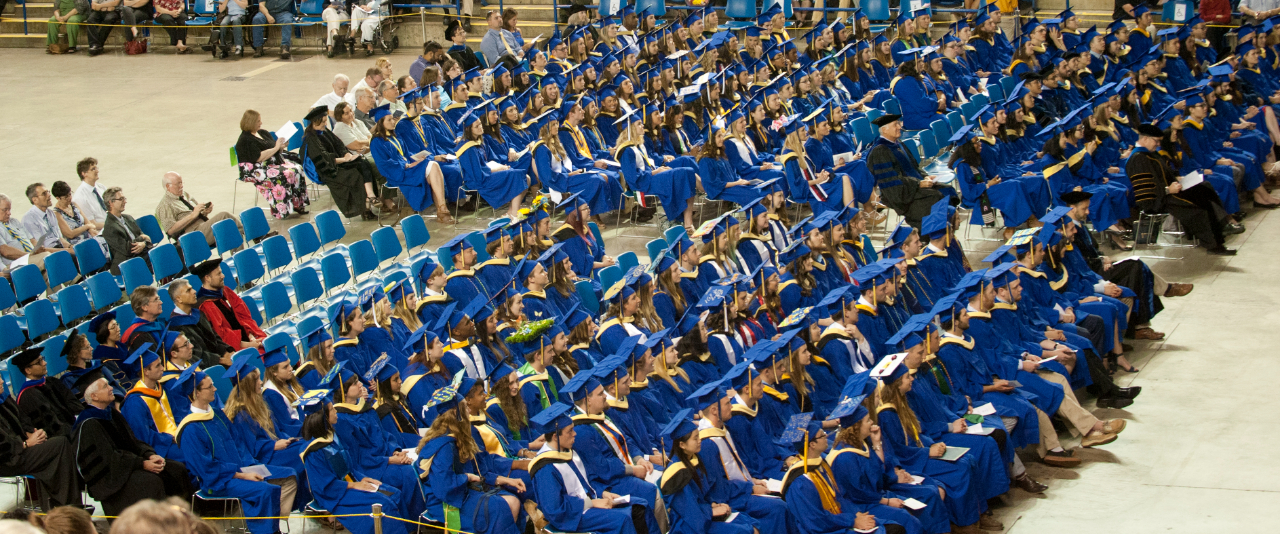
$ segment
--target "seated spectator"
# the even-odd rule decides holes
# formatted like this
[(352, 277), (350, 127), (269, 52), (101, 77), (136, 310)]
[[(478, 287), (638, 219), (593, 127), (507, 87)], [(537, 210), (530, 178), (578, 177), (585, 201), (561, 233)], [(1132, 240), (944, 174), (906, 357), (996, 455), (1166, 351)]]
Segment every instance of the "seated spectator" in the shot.
[[(380, 19), (378, 12), (382, 0), (353, 0), (348, 4), (351, 10), (350, 17), (349, 32), (346, 38), (349, 53), (354, 54), (355, 36), (357, 28), (361, 31), (361, 41), (366, 49), (366, 56), (374, 55), (373, 38), (378, 26)], [(390, 79), (389, 72), (384, 74), (385, 78)]]
[(485, 17), (488, 29), (481, 42), (481, 50), (489, 66), (497, 65), (500, 59), (506, 56), (510, 56), (516, 61), (522, 60), (524, 54), (524, 50), (511, 32), (503, 27), (503, 14), (498, 10), (490, 10)]
[(52, 196), (42, 184), (37, 182), (30, 185), (26, 188), (26, 194), (33, 207), (24, 214), (22, 224), (35, 245), (41, 246), (52, 253), (62, 250), (71, 252), (70, 245), (63, 237), (59, 219), (54, 211), (50, 209), (53, 203)]
[(217, 45), (220, 40), (220, 46), (213, 47), (213, 54), (222, 59), (226, 59), (232, 51), (230, 47), (234, 43), (234, 53), (239, 57), (244, 57), (243, 46), (244, 42), (242, 26), (250, 19), (247, 11), (249, 0), (223, 0), (219, 5), (219, 12), (226, 13), (221, 22), (221, 27), (218, 33), (218, 40), (213, 43)]
[[(133, 322), (122, 330), (121, 343), (130, 357), (124, 361), (126, 366), (137, 365), (128, 363), (138, 350), (148, 343), (155, 352), (160, 352), (160, 342), (164, 337), (164, 333), (167, 325), (158, 320), (163, 311), (163, 304), (155, 287), (151, 286), (138, 286), (130, 296), (130, 305), (135, 315)], [(140, 371), (145, 370), (144, 366), (133, 368)]]
[(67, 370), (58, 376), (62, 384), (77, 398), (83, 398), (88, 386), (100, 378), (106, 378), (112, 389), (117, 400), (123, 400), (126, 392), (116, 380), (115, 376), (98, 361), (94, 360), (94, 349), (90, 344), (88, 338), (75, 330), (71, 330), (63, 347), (62, 356), (67, 360)]
[(378, 217), (371, 210), (378, 197), (374, 190), (377, 178), (373, 165), (358, 152), (348, 149), (338, 137), (328, 130), (327, 108), (318, 105), (306, 116), (307, 126), (304, 138), (304, 153), (313, 163), (317, 179), (329, 188), (332, 198), (345, 218), (359, 217), (365, 220), (374, 220)]
[(344, 74), (336, 74), (331, 85), (333, 91), (320, 97), (311, 107), (325, 106), (332, 112), (337, 104), (344, 101), (347, 94), (350, 81), (348, 77)]
[(334, 0), (326, 3), (322, 16), (327, 26), (326, 39), (326, 54), (330, 59), (338, 52), (347, 50), (349, 54), (353, 53), (354, 43), (347, 43), (346, 35), (341, 33), (341, 26), (350, 21), (350, 16), (347, 11), (345, 1)]
[(186, 3), (182, 0), (153, 0), (155, 22), (162, 26), (170, 38), (170, 45), (176, 47), (178, 54), (190, 54), (190, 48), (185, 43), (187, 35), (186, 20)]
[(358, 121), (364, 126), (365, 130), (371, 130), (374, 126), (376, 122), (371, 115), (372, 110), (375, 106), (376, 98), (371, 88), (358, 88), (355, 92), (355, 104), (352, 103), (354, 119)]
[(929, 213), (931, 207), (946, 194), (936, 188), (931, 176), (923, 176), (917, 159), (899, 143), (903, 130), (902, 116), (894, 114), (888, 114), (878, 118), (872, 123), (879, 128), (879, 137), (870, 150), (867, 162), (881, 192), (884, 204), (899, 213), (912, 227), (919, 228), (923, 217)]
[(407, 108), (404, 103), (400, 100), (401, 93), (396, 83), (390, 80), (382, 80), (376, 89), (378, 97), (378, 106), (388, 106), (392, 112), (398, 111), (403, 114), (407, 114)]
[(259, 12), (253, 16), (252, 22), (253, 26), (253, 44), (255, 51), (253, 58), (263, 57), (263, 49), (265, 37), (266, 24), (280, 24), (281, 42), (280, 59), (290, 59), (291, 55), (289, 50), (293, 31), (291, 25), (294, 21), (294, 5), (292, 0), (263, 0), (258, 4)]
[(9, 269), (30, 263), (43, 269), (43, 262), (50, 252), (37, 244), (29, 237), (23, 225), (12, 219), (12, 202), (6, 195), (0, 194), (0, 265), (4, 270), (4, 274), (7, 278)]
[(369, 155), (369, 146), (371, 139), (371, 134), (368, 127), (364, 122), (356, 120), (355, 114), (356, 108), (344, 102), (340, 102), (331, 110), (335, 121), (332, 132), (343, 144), (348, 149), (365, 156)]
[(194, 357), (199, 360), (199, 367), (205, 368), (215, 365), (231, 366), (231, 358), (238, 349), (227, 344), (215, 332), (208, 317), (198, 309), (199, 301), (196, 291), (186, 279), (178, 279), (169, 284), (168, 290), (174, 306), (169, 323), (169, 329), (182, 332), (192, 344)]
[(138, 37), (138, 25), (149, 22), (155, 14), (154, 6), (150, 0), (123, 0), (121, 10), (121, 24), (129, 27), (129, 33), (126, 33), (126, 41), (132, 41)]
[(150, 260), (146, 253), (152, 244), (149, 236), (142, 231), (133, 217), (123, 213), (128, 201), (119, 187), (112, 187), (105, 192), (104, 199), (110, 208), (103, 235), (108, 245), (110, 253), (110, 269), (113, 274), (120, 274), (119, 265), (128, 259), (135, 257), (142, 257), (150, 264)]
[(443, 47), (435, 41), (428, 41), (423, 46), (423, 53), (411, 65), (409, 69), (409, 75), (419, 86), (423, 85), (422, 76), (427, 67), (438, 67), (439, 62), (443, 57), (445, 53)]
[(81, 181), (73, 196), (72, 200), (85, 215), (88, 221), (94, 224), (97, 230), (101, 232), (105, 225), (108, 208), (104, 198), (107, 188), (99, 183), (99, 171), (97, 159), (88, 156), (77, 163), (77, 173)]
[(192, 267), (191, 272), (201, 280), (202, 286), (197, 292), (200, 311), (209, 321), (214, 331), (223, 342), (232, 347), (261, 349), (266, 334), (252, 318), (243, 300), (230, 289), (224, 286), (224, 275), (220, 267), (222, 260), (218, 258), (205, 261)]
[(382, 71), (377, 67), (370, 67), (366, 72), (366, 74), (345, 97), (348, 103), (352, 105), (356, 105), (356, 100), (357, 92), (361, 89), (375, 90), (379, 84), (384, 78)]
[(83, 407), (77, 398), (58, 379), (46, 380), (48, 365), (40, 349), (30, 349), (15, 356), (10, 360), (10, 364), (18, 369), (26, 379), (17, 390), (18, 407), (22, 414), (34, 425), (45, 430), (47, 435), (69, 437), (73, 422)]
[(262, 129), (262, 121), (259, 113), (253, 110), (246, 110), (240, 122), (241, 134), (235, 145), (241, 180), (254, 184), (266, 200), (274, 217), (280, 219), (288, 215), (291, 205), (294, 212), (304, 215), (309, 212), (304, 208), (309, 202), (306, 192), (306, 184), (299, 164), (283, 156), (288, 144), (288, 139), (275, 139), (272, 133)]
[[(56, 506), (65, 505), (80, 506), (82, 502), (80, 478), (76, 473), (75, 452), (65, 436), (49, 436), (45, 430), (35, 427), (19, 409), (16, 399), (8, 393), (8, 389), (0, 387), (0, 476), (33, 476), (41, 486), (36, 492), (42, 509), (49, 510)], [(29, 349), (38, 355), (41, 349)]]
[[(445, 38), (451, 42), (452, 44), (448, 51), (448, 55), (457, 63), (460, 69), (459, 72), (465, 72), (473, 68), (480, 67), (481, 63), (475, 52), (470, 46), (466, 44), (467, 34), (467, 30), (456, 20), (450, 22), (445, 31)], [(448, 68), (444, 72), (449, 73)]]
[(243, 228), (235, 217), (227, 212), (212, 213), (212, 202), (198, 203), (191, 194), (185, 192), (182, 176), (173, 170), (166, 173), (162, 179), (162, 186), (166, 191), (157, 207), (156, 216), (161, 226), (170, 237), (175, 240), (187, 232), (198, 231), (205, 235), (208, 246), (215, 246), (215, 240), (212, 228), (213, 224), (219, 221), (229, 219), (234, 220), (239, 231), (243, 232)]
[(75, 53), (77, 49), (81, 23), (85, 20), (88, 14), (82, 12), (78, 9), (76, 0), (58, 0), (54, 5), (55, 11), (47, 22), (47, 40), (46, 45), (53, 53), (53, 47), (57, 42), (60, 29), (65, 29), (67, 36), (67, 47), (64, 53)]
[(29, 519), (31, 523), (48, 534), (97, 534), (97, 529), (89, 512), (82, 508), (67, 506), (62, 506), (53, 509), (44, 515), (32, 515)]
[(91, 0), (89, 13), (85, 20), (88, 25), (89, 55), (93, 57), (102, 53), (104, 45), (112, 29), (121, 22), (121, 6), (122, 0)]
[(193, 491), (187, 469), (181, 461), (169, 461), (158, 455), (152, 447), (137, 439), (122, 414), (113, 404), (113, 389), (105, 378), (100, 378), (87, 387), (83, 397), (87, 405), (77, 418), (73, 432), (78, 448), (75, 452), (76, 461), (90, 496), (102, 503), (106, 515), (115, 516), (136, 502), (146, 499), (163, 499), (167, 494), (187, 499)]
[(97, 241), (103, 252), (104, 257), (108, 257), (110, 252), (105, 239), (101, 235), (101, 227), (90, 220), (86, 216), (73, 201), (71, 190), (68, 184), (62, 181), (57, 181), (52, 184), (51, 192), (54, 200), (52, 211), (57, 214), (59, 221), (59, 228), (63, 238), (72, 246), (87, 240), (93, 240)]

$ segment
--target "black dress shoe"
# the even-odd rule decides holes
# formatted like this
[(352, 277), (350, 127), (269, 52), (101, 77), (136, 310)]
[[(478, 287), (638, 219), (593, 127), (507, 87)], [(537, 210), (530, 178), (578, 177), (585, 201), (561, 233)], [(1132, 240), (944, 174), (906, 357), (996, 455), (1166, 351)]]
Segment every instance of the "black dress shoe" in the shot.
[(1025, 473), (1013, 479), (1013, 485), (1029, 493), (1036, 494), (1041, 494), (1049, 488), (1047, 486), (1036, 481)]
[(1132, 387), (1118, 388), (1114, 393), (1115, 397), (1130, 399), (1135, 399), (1141, 392), (1142, 388), (1139, 386), (1134, 386)]
[(1117, 397), (1110, 397), (1108, 398), (1099, 398), (1096, 403), (1098, 408), (1102, 408), (1121, 409), (1129, 406), (1133, 404), (1133, 400), (1129, 398)]
[(1228, 248), (1222, 245), (1218, 245), (1218, 246), (1208, 249), (1208, 253), (1211, 255), (1222, 256), (1232, 256), (1237, 255), (1237, 250)]
[(1238, 223), (1232, 223), (1227, 225), (1223, 229), (1223, 233), (1226, 235), (1234, 235), (1243, 233), (1247, 230), (1244, 226)]

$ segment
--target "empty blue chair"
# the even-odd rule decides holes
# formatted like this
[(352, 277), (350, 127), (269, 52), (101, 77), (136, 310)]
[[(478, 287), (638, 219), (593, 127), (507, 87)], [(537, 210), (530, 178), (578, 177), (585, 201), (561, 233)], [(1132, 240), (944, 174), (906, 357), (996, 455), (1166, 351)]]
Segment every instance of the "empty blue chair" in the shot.
[(394, 262), (399, 256), (403, 249), (394, 227), (382, 227), (372, 232), (371, 237), (372, 243), (375, 250), (379, 266), (384, 262), (389, 260)]
[(293, 246), (294, 253), (294, 257), (300, 261), (305, 257), (317, 252), (320, 248), (320, 241), (314, 226), (309, 223), (301, 223), (289, 228), (288, 232), (290, 241)]
[(320, 263), (324, 287), (325, 291), (347, 284), (351, 278), (351, 273), (348, 268), (346, 258), (337, 252), (331, 252), (321, 258)]
[(894, 114), (901, 115), (901, 108), (900, 103), (896, 97), (891, 97), (886, 99), (885, 99), (881, 106), (884, 111), (889, 114)]
[(230, 219), (225, 219), (212, 224), (212, 231), (214, 236), (218, 254), (220, 256), (244, 245), (244, 239), (234, 220)]
[(288, 313), (292, 307), (286, 288), (282, 282), (270, 282), (264, 285), (260, 293), (263, 309), (262, 315), (265, 322)]
[[(223, 274), (224, 278), (224, 284), (229, 287), (239, 287), (239, 283), (237, 281), (234, 266), (229, 261), (224, 261), (219, 264), (219, 267)], [(198, 284), (193, 284), (193, 287), (198, 287)], [(198, 277), (196, 279), (198, 282)]]
[(967, 122), (970, 120), (978, 108), (975, 106), (973, 101), (964, 103), (960, 107), (960, 112)]
[(323, 296), (324, 290), (319, 279), (318, 273), (312, 267), (303, 267), (290, 273), (290, 277), (294, 290), (294, 299), (300, 310), (304, 308), (304, 304)]
[(120, 270), (123, 278), (124, 286), (124, 292), (131, 295), (135, 288), (142, 286), (153, 285), (155, 282), (154, 278), (144, 259), (137, 257), (126, 260), (120, 266)]
[(322, 246), (340, 241), (346, 234), (346, 229), (343, 223), (341, 215), (336, 211), (331, 209), (318, 213), (314, 218), (315, 224), (318, 230), (318, 236)]
[(46, 372), (48, 377), (54, 377), (63, 372), (69, 367), (65, 357), (62, 353), (67, 337), (66, 335), (58, 334), (38, 344), (38, 347), (42, 350), (41, 354), (46, 361)]
[(58, 329), (61, 324), (51, 301), (44, 299), (39, 299), (25, 306), (23, 310), (27, 323), (27, 337), (34, 341), (45, 335)]
[(635, 252), (629, 251), (621, 254), (617, 257), (617, 263), (623, 273), (629, 272), (634, 267), (639, 265), (639, 261)]
[(656, 259), (669, 244), (663, 239), (659, 238), (650, 241), (646, 245), (646, 249), (649, 255), (651, 262), (656, 261)]
[(966, 123), (965, 118), (959, 111), (952, 111), (947, 114), (946, 117), (953, 133), (963, 127)]
[(269, 271), (274, 271), (285, 268), (292, 263), (293, 259), (288, 242), (285, 237), (277, 235), (266, 239), (262, 243), (262, 248), (265, 259), (266, 269)]
[(76, 324), (79, 320), (88, 316), (93, 312), (93, 307), (90, 301), (88, 293), (84, 287), (79, 285), (71, 285), (58, 292), (58, 306), (63, 323), (68, 326)]
[(70, 251), (56, 251), (45, 258), (44, 266), (50, 288), (54, 288), (71, 281), (78, 276), (78, 270), (74, 258)]
[(872, 127), (869, 118), (865, 116), (854, 119), (852, 123), (854, 136), (857, 140), (865, 145), (869, 144), (876, 140), (876, 134)]
[(580, 280), (575, 283), (575, 289), (581, 300), (584, 307), (593, 315), (597, 315), (600, 311), (600, 303), (590, 281), (586, 280)]
[[(727, 19), (754, 19), (757, 15), (756, 8), (756, 4), (754, 0), (728, 0), (724, 12)], [(750, 22), (735, 21), (731, 20), (726, 24), (732, 29), (744, 28), (755, 25), (754, 20)]]
[(931, 123), (931, 129), (938, 144), (938, 145), (943, 146), (947, 144), (953, 133), (948, 122), (944, 119), (939, 119)]
[(236, 253), (233, 257), (237, 283), (241, 286), (256, 282), (265, 276), (265, 268), (259, 255), (256, 249), (247, 248)]
[(683, 226), (675, 226), (665, 231), (664, 237), (668, 244), (672, 243), (681, 237), (687, 234), (687, 232)]
[(425, 246), (429, 241), (431, 237), (430, 233), (425, 224), (425, 221), (420, 214), (414, 214), (402, 219), (400, 226), (404, 233), (406, 250), (412, 253), (414, 249)]
[(0, 278), (0, 310), (6, 310), (17, 303), (17, 299), (13, 289), (8, 279), (6, 278)]
[(120, 288), (117, 284), (114, 276), (109, 273), (104, 272), (93, 275), (87, 280), (95, 310), (103, 310), (113, 305), (122, 298), (123, 295)]
[(978, 94), (973, 96), (970, 100), (973, 104), (975, 112), (979, 110), (988, 104), (989, 100), (987, 96), (982, 94)]
[(1004, 76), (999, 81), (999, 85), (1003, 88), (1006, 98), (1013, 96), (1012, 92), (1019, 82), (1019, 78), (1014, 76)]
[(918, 159), (924, 159), (921, 149), (919, 141), (914, 139), (905, 139), (903, 145)]
[(156, 247), (152, 248), (149, 252), (153, 271), (156, 281), (162, 283), (167, 279), (180, 273), (184, 268), (177, 249), (172, 244), (166, 243)]
[(1002, 85), (997, 83), (995, 84), (989, 84), (986, 88), (991, 101), (1001, 101), (1005, 100), (1005, 91)]
[(380, 263), (372, 243), (367, 239), (351, 243), (349, 247), (350, 256), (353, 279), (358, 280), (360, 275), (372, 272), (376, 270)]
[(919, 136), (919, 142), (925, 159), (933, 158), (937, 156), (939, 148), (935, 137), (932, 130), (921, 130)]
[(865, 0), (860, 4), (870, 21), (878, 21), (880, 22), (892, 20), (892, 16), (890, 12), (889, 0)]
[(80, 274), (86, 278), (107, 267), (107, 259), (100, 246), (97, 240), (89, 239), (80, 242), (74, 245), (73, 248), (78, 265)]
[(241, 212), (239, 219), (243, 228), (245, 240), (253, 242), (261, 238), (271, 232), (269, 223), (262, 208), (255, 206)]
[[(266, 323), (263, 319), (260, 305), (252, 295), (246, 293), (241, 296), (253, 320), (260, 325), (265, 325)], [(257, 294), (261, 297), (261, 292)]]
[(179, 237), (179, 246), (181, 247), (185, 265), (189, 267), (206, 260), (211, 257), (211, 250), (203, 233), (196, 231), (186, 233)]
[(11, 314), (0, 316), (0, 356), (6, 355), (15, 349), (20, 347), (27, 341), (23, 330), (16, 316)]
[(605, 292), (621, 279), (624, 273), (619, 266), (615, 265), (601, 269), (598, 274), (601, 283), (601, 287)]
[(147, 214), (136, 218), (136, 222), (140, 228), (151, 240), (152, 244), (157, 245), (165, 241), (165, 235), (154, 215)]
[(38, 266), (28, 264), (11, 271), (10, 276), (18, 304), (25, 304), (33, 300), (49, 289), (45, 284), (45, 279)]

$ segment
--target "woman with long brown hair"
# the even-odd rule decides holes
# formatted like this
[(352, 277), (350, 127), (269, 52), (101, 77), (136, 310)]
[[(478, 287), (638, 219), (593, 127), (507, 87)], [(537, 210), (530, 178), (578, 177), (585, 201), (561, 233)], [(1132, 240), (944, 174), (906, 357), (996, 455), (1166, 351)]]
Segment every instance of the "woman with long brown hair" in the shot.
[[(617, 262), (612, 257), (605, 255), (604, 243), (598, 242), (586, 224), (592, 213), (592, 209), (586, 201), (575, 195), (562, 202), (558, 207), (566, 213), (564, 224), (553, 232), (552, 238), (563, 244), (562, 249), (568, 256), (573, 266), (573, 271), (578, 278), (591, 280), (595, 270), (613, 265)], [(600, 291), (597, 282), (593, 281), (596, 291)]]
[(302, 419), (294, 404), (305, 392), (295, 376), (292, 364), (282, 351), (274, 351), (263, 357), (267, 376), (263, 381), (262, 396), (269, 409), (274, 426), (280, 435), (297, 438), (301, 436)]
[(669, 248), (657, 261), (655, 273), (657, 284), (653, 293), (653, 300), (652, 305), (656, 314), (666, 328), (674, 328), (677, 324), (679, 319), (685, 312), (688, 306), (684, 293), (679, 286), (680, 278), (680, 266), (673, 250)]
[(538, 124), (539, 140), (534, 144), (532, 172), (541, 183), (565, 196), (576, 195), (598, 213), (605, 213), (616, 210), (622, 193), (622, 187), (618, 178), (599, 172), (594, 168), (576, 168), (559, 137), (560, 126), (553, 113), (543, 117)]
[(378, 171), (386, 180), (386, 186), (398, 188), (415, 210), (421, 212), (435, 200), (437, 219), (443, 224), (451, 224), (453, 220), (446, 208), (445, 189), (443, 175), (436, 161), (420, 158), (415, 154), (407, 154), (403, 145), (395, 136), (395, 126), (398, 120), (390, 111), (389, 106), (383, 106), (370, 111), (376, 123), (371, 133), (370, 150)]

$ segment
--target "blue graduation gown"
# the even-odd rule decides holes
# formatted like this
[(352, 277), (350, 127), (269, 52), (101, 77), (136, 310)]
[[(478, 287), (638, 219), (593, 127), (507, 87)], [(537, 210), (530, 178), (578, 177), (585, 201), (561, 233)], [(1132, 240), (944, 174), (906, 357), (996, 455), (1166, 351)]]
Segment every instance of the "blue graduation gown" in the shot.
[(491, 206), (497, 208), (508, 204), (529, 187), (528, 170), (514, 167), (500, 171), (491, 171), (487, 165), (483, 147), (477, 142), (472, 141), (463, 145), (457, 153), (458, 162), (463, 171), (466, 188), (475, 191)]
[(680, 221), (689, 201), (695, 194), (696, 170), (673, 166), (663, 172), (655, 172), (656, 166), (654, 162), (641, 146), (631, 143), (619, 147), (617, 153), (622, 172), (631, 188), (648, 195), (658, 196), (667, 219), (671, 221)]
[(366, 344), (362, 343), (360, 338), (337, 338), (334, 343), (334, 358), (336, 362), (345, 362), (344, 370), (361, 377), (365, 375), (377, 357)]
[[(240, 499), (245, 517), (278, 517), (282, 515), (280, 508), (281, 487), (265, 481), (248, 481), (234, 478), (241, 468), (260, 463), (242, 449), (231, 435), (230, 424), (220, 410), (213, 408), (211, 412), (190, 414), (181, 424), (177, 441), (186, 456), (201, 460), (186, 463), (191, 472), (200, 478), (202, 490), (215, 496), (233, 496)], [(255, 534), (270, 534), (278, 531), (279, 519), (250, 519), (246, 521), (250, 531)], [(297, 476), (294, 470), (283, 466), (267, 465), (272, 481)], [(295, 479), (301, 492), (304, 481)]]
[[(322, 508), (335, 515), (352, 514), (367, 514), (373, 504), (382, 504), (384, 514), (399, 517), (409, 517), (401, 510), (402, 492), (384, 481), (377, 492), (367, 492), (348, 488), (346, 483), (362, 480), (366, 476), (353, 468), (354, 464), (346, 452), (332, 437), (315, 439), (309, 443), (302, 456), (306, 469), (310, 488), (316, 501)], [(366, 515), (355, 515), (338, 518), (339, 522), (354, 534), (370, 534), (374, 532), (374, 520)], [(407, 534), (406, 524), (393, 520), (381, 522), (385, 534)]]
[[(801, 534), (839, 534), (851, 532), (856, 517), (857, 509), (845, 500), (831, 473), (830, 467), (820, 458), (795, 462), (784, 480), (783, 498), (792, 519), (795, 531)], [(876, 534), (882, 534), (884, 530), (877, 520)], [(809, 464), (808, 473), (804, 473), (805, 464)], [(822, 499), (825, 493), (830, 500), (826, 502)], [(817, 478), (820, 482), (816, 483), (811, 477)], [(819, 491), (819, 483), (825, 488)]]
[(570, 174), (554, 170), (552, 151), (544, 144), (538, 141), (533, 150), (533, 166), (531, 167), (537, 177), (545, 187), (567, 194), (577, 193), (583, 201), (589, 205), (593, 214), (609, 213), (618, 209), (622, 188), (617, 177), (600, 172), (593, 167), (576, 167), (576, 169), (585, 169), (585, 172)]
[[(951, 531), (949, 518), (936, 486), (925, 484), (916, 485), (898, 484), (893, 466), (882, 461), (879, 455), (871, 454), (870, 442), (864, 442), (862, 450), (846, 444), (837, 444), (826, 458), (834, 476), (834, 480), (846, 500), (856, 506), (857, 510), (875, 515), (878, 521), (885, 521), (900, 525), (907, 530), (908, 534), (926, 532), (930, 534), (939, 534)], [(881, 498), (914, 498), (926, 504), (924, 509), (916, 511), (879, 504)]]
[(731, 187), (726, 184), (741, 179), (727, 158), (717, 158), (701, 157), (698, 161), (698, 175), (701, 179), (703, 188), (709, 199), (730, 201), (741, 206), (763, 197), (767, 192), (748, 186), (736, 185)]
[(773, 440), (779, 437), (769, 434), (763, 427), (759, 420), (760, 403), (758, 401), (754, 409), (743, 404), (736, 397), (731, 405), (732, 415), (725, 423), (725, 428), (733, 438), (741, 459), (754, 478), (780, 480), (786, 469), (783, 452)]
[(660, 486), (669, 513), (670, 527), (668, 534), (751, 534), (758, 523), (741, 513), (733, 522), (726, 523), (714, 520), (712, 514), (712, 501), (707, 495), (706, 488), (709, 484), (703, 463), (695, 456), (691, 461), (691, 466), (687, 466), (682, 462), (675, 462), (664, 471)]
[(574, 447), (583, 461), (590, 482), (597, 492), (608, 491), (621, 495), (630, 495), (633, 503), (643, 503), (649, 534), (658, 534), (659, 530), (653, 515), (653, 505), (659, 497), (656, 485), (632, 475), (629, 463), (624, 464), (613, 447), (617, 446), (628, 457), (645, 454), (628, 444), (627, 439), (617, 427), (602, 414), (594, 416), (578, 415), (573, 418), (577, 432)]
[(177, 432), (177, 423), (173, 418), (173, 413), (168, 403), (167, 395), (163, 391), (151, 390), (139, 382), (128, 393), (121, 407), (121, 412), (136, 438), (153, 448), (156, 454), (168, 459), (183, 462), (184, 458), (182, 451), (175, 443)]
[(786, 504), (773, 497), (752, 495), (754, 484), (750, 481), (730, 479), (726, 464), (735, 465), (736, 469), (746, 471), (745, 475), (750, 476), (745, 463), (734, 451), (735, 447), (730, 446), (730, 458), (721, 457), (722, 452), (717, 443), (729, 444), (727, 430), (714, 428), (701, 428), (699, 432), (702, 443), (701, 451), (697, 454), (706, 469), (706, 479), (709, 483), (706, 493), (709, 500), (727, 504), (733, 509), (749, 516), (758, 522), (761, 532), (786, 532), (789, 519)]
[(477, 462), (463, 462), (458, 459), (456, 440), (453, 436), (440, 436), (424, 445), (419, 456), (419, 462), (427, 487), (427, 516), (440, 521), (445, 518), (444, 504), (458, 509), (462, 530), (477, 533), (499, 533), (516, 532), (517, 527), (509, 508), (502, 497), (506, 492), (500, 489), (492, 496), (468, 487), (467, 474), (474, 474), (485, 479), (491, 485), (497, 477), (477, 471)]
[(951, 513), (952, 522), (961, 525), (968, 525), (978, 521), (980, 513), (987, 509), (986, 501), (971, 487), (973, 483), (968, 465), (957, 462), (929, 458), (929, 447), (935, 442), (924, 434), (908, 434), (897, 414), (896, 408), (890, 405), (882, 405), (878, 410), (877, 419), (883, 435), (882, 444), (886, 457), (893, 456), (897, 464), (912, 474), (928, 476), (938, 482), (946, 491), (945, 502)]
[(890, 91), (899, 101), (902, 112), (903, 127), (907, 130), (919, 130), (928, 129), (934, 120), (946, 118), (938, 111), (939, 103), (938, 98), (935, 93), (928, 88), (923, 80), (912, 77), (897, 76), (890, 84)]
[(426, 181), (426, 173), (430, 162), (424, 161), (412, 167), (408, 166), (413, 162), (408, 158), (415, 153), (406, 151), (401, 141), (395, 138), (374, 137), (370, 145), (370, 150), (379, 173), (385, 178), (387, 186), (398, 188), (415, 211), (421, 211), (433, 205), (434, 201)]
[(542, 453), (531, 463), (530, 468), (534, 496), (550, 527), (558, 531), (593, 532), (604, 534), (635, 534), (635, 528), (628, 507), (612, 509), (594, 509), (581, 497), (568, 492), (563, 469), (567, 469), (588, 498), (595, 499), (601, 495), (587, 480), (587, 476), (582, 470), (573, 459), (574, 452), (547, 451)]
[(991, 371), (982, 355), (976, 352), (976, 342), (967, 336), (961, 337), (944, 336), (936, 355), (947, 367), (951, 385), (968, 398), (975, 407), (989, 401), (1000, 416), (1016, 418), (1018, 422), (1010, 437), (1014, 449), (1039, 443), (1039, 420), (1031, 400), (1035, 396), (1021, 388), (1008, 393), (994, 391), (983, 393), (983, 386), (992, 386), (995, 373)]
[(358, 463), (353, 466), (371, 477), (400, 489), (402, 493), (402, 510), (415, 516), (424, 509), (422, 493), (417, 485), (418, 473), (412, 465), (392, 465), (388, 463), (389, 457), (400, 447), (393, 437), (387, 436), (381, 427), (374, 409), (362, 400), (357, 404), (334, 404), (338, 414), (338, 423), (335, 427), (335, 440), (344, 447)]

